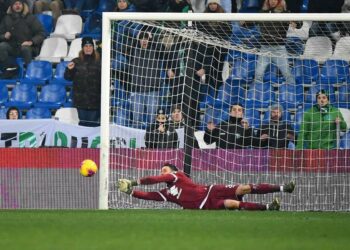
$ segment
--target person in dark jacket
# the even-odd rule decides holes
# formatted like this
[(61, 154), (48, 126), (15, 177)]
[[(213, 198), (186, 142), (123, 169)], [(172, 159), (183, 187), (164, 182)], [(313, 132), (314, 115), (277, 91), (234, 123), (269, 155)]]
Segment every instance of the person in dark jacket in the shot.
[(29, 9), (27, 3), (23, 0), (12, 0), (5, 16), (0, 23), (0, 68), (2, 65), (2, 70), (11, 75), (9, 71), (14, 71), (17, 75), (17, 67), (15, 61), (15, 57), (23, 57), (25, 64), (29, 64), (33, 57), (37, 55), (40, 51), (41, 45), (45, 37), (45, 32), (44, 28), (36, 16), (29, 13)]
[(169, 125), (175, 129), (179, 129), (184, 127), (185, 123), (184, 122), (183, 114), (182, 113), (181, 106), (180, 104), (176, 104), (172, 106), (171, 113), (171, 117), (169, 121)]
[(270, 118), (268, 124), (263, 124), (260, 129), (260, 141), (259, 146), (263, 148), (288, 148), (289, 141), (294, 141), (295, 137), (293, 127), (287, 122), (282, 120), (283, 109), (281, 105), (276, 104), (271, 106), (270, 111), (271, 111)]
[(68, 64), (64, 75), (65, 79), (73, 81), (73, 106), (77, 108), (80, 121), (78, 125), (92, 127), (99, 126), (100, 117), (101, 85), (101, 61), (100, 54), (95, 49), (93, 39), (90, 37), (84, 37), (82, 40), (82, 49), (79, 54), (79, 57), (75, 58)]
[[(294, 84), (295, 80), (290, 70), (288, 60), (288, 53), (286, 49), (285, 42), (288, 28), (290, 27), (288, 22), (268, 22), (260, 22), (259, 24), (261, 33), (260, 44), (261, 44), (260, 51), (261, 54), (258, 59), (257, 66), (255, 73), (255, 81), (262, 83), (263, 81), (264, 73), (267, 67), (271, 62), (275, 64), (279, 69), (286, 80), (286, 82), (290, 84)], [(265, 0), (262, 9), (261, 13), (286, 13), (286, 4), (284, 0)]]
[(158, 109), (155, 123), (151, 124), (146, 130), (145, 139), (145, 143), (147, 148), (156, 148), (160, 149), (171, 148), (178, 148), (179, 144), (178, 135), (175, 129), (171, 126), (169, 126), (165, 112), (163, 109)]
[(228, 121), (221, 122), (216, 128), (213, 122), (209, 122), (205, 131), (204, 137), (204, 141), (208, 144), (216, 143), (217, 148), (232, 149), (238, 149), (247, 148), (252, 146), (253, 130), (249, 125), (247, 120), (243, 118), (244, 114), (244, 108), (239, 104), (235, 104), (231, 106), (230, 113), (230, 117)]

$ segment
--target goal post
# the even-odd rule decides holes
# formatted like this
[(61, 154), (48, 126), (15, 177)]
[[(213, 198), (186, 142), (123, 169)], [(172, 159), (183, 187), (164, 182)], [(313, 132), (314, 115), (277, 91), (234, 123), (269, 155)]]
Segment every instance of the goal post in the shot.
[[(347, 147), (341, 149), (340, 136), (345, 137), (347, 131), (336, 126), (335, 148), (312, 148), (308, 139), (303, 139), (302, 143), (311, 147), (298, 149), (297, 138), (304, 129), (302, 122), (304, 113), (315, 104), (315, 92), (308, 91), (315, 86), (323, 86), (332, 104), (342, 110), (344, 122), (349, 123), (347, 96), (341, 103), (340, 97), (349, 82), (349, 59), (334, 57), (342, 62), (344, 72), (335, 75), (335, 79), (321, 74), (328, 56), (314, 55), (320, 60), (300, 61), (304, 59), (314, 59), (304, 55), (309, 34), (301, 39), (302, 51), (294, 52), (300, 47), (295, 40), (291, 45), (292, 51), (283, 50), (273, 51), (262, 48), (278, 44), (278, 37), (270, 37), (266, 41), (260, 23), (269, 23), (271, 29), (277, 29), (281, 23), (298, 22), (330, 22), (337, 26), (333, 33), (340, 31), (344, 37), (350, 36), (350, 16), (346, 14), (257, 14), (155, 13), (103, 13), (101, 128), (99, 209), (136, 207), (141, 208), (175, 208), (176, 206), (135, 200), (115, 190), (115, 182), (120, 178), (139, 178), (146, 175), (157, 174), (162, 163), (170, 162), (178, 165), (197, 182), (226, 184), (263, 182), (282, 183), (295, 178), (299, 187), (296, 193), (283, 199), (283, 210), (315, 210), (350, 211), (350, 162)], [(180, 148), (150, 148), (145, 141), (145, 132), (155, 117), (155, 111), (161, 109), (170, 115), (176, 94), (180, 94), (180, 105), (185, 119), (183, 130), (177, 130)], [(232, 145), (231, 139), (219, 140), (212, 144), (204, 141), (208, 122), (212, 122), (217, 126), (229, 118), (230, 106), (240, 104), (244, 109), (244, 117), (252, 129), (251, 141), (259, 141), (255, 144), (235, 146), (227, 149), (222, 145)], [(263, 146), (260, 138), (264, 121), (271, 125), (265, 116), (274, 106), (283, 107), (283, 111), (290, 111), (293, 118), (288, 118), (295, 136), (295, 143), (289, 144), (286, 136), (285, 147)], [(138, 50), (139, 36), (143, 32), (154, 43), (149, 52)], [(136, 106), (142, 102), (140, 93), (157, 93), (157, 96), (151, 96), (148, 104), (152, 103), (152, 97), (158, 100), (157, 105), (146, 105), (140, 109)], [(262, 63), (266, 64), (259, 83), (257, 70)], [(338, 39), (330, 39), (333, 57)], [(161, 83), (155, 87), (141, 86), (140, 79), (150, 84)], [(171, 78), (175, 80), (181, 92), (174, 92)], [(271, 196), (264, 198), (252, 196), (252, 200), (267, 201)], [(245, 23), (249, 27), (242, 33), (236, 32)], [(282, 90), (291, 87), (292, 91), (285, 96)], [(203, 64), (204, 74), (196, 67)], [(258, 28), (251, 28), (250, 24), (257, 24)], [(141, 88), (151, 88), (148, 92)], [(145, 190), (155, 190), (149, 186)], [(210, 23), (219, 24), (208, 27)]]

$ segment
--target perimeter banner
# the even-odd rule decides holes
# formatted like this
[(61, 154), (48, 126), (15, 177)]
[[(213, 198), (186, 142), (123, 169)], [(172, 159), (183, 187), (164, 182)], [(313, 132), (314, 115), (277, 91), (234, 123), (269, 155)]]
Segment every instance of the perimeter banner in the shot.
[[(27, 148), (50, 147), (84, 148), (100, 148), (100, 127), (85, 127), (63, 123), (53, 119), (37, 119), (35, 120), (18, 120), (14, 121), (6, 120), (1, 120), (0, 131), (0, 147), (10, 147)], [(111, 125), (110, 130), (110, 137), (112, 148), (144, 148), (145, 144), (144, 140), (145, 132), (144, 130), (136, 129), (115, 125)], [(184, 141), (183, 143), (184, 134), (183, 129), (177, 130), (179, 138), (180, 144), (179, 148), (183, 148)]]

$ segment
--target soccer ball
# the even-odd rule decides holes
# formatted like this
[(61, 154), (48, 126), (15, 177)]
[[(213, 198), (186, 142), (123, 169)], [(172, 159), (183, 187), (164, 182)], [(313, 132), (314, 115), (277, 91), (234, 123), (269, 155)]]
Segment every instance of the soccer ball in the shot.
[(85, 177), (90, 177), (94, 175), (98, 170), (98, 168), (96, 164), (93, 160), (87, 159), (83, 161), (80, 168), (80, 174)]

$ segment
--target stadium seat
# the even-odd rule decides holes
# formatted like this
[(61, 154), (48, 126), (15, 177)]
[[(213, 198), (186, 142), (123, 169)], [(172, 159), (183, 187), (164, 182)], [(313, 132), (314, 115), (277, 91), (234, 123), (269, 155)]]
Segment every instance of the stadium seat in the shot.
[(38, 102), (33, 106), (38, 107), (44, 107), (52, 109), (56, 109), (62, 107), (63, 105), (66, 101), (66, 91), (64, 86), (63, 85), (55, 84), (49, 84), (42, 87), (38, 100)]
[(55, 112), (54, 118), (59, 121), (65, 123), (76, 125), (80, 124), (79, 123), (79, 120), (78, 113), (76, 108), (64, 107), (60, 108)]
[(283, 108), (288, 110), (293, 109), (297, 109), (303, 102), (303, 88), (301, 85), (281, 84), (278, 89), (278, 103), (282, 105)]
[(0, 107), (4, 105), (8, 100), (9, 98), (8, 89), (6, 85), (0, 85)]
[(310, 37), (306, 42), (304, 51), (302, 55), (301, 54), (301, 58), (309, 59), (313, 59), (319, 62), (323, 62), (327, 59), (331, 57), (333, 53), (332, 45), (332, 41), (328, 37), (324, 36), (318, 36), (314, 37)]
[(102, 13), (103, 12), (110, 12), (114, 11), (116, 5), (116, 1), (114, 0), (99, 0), (99, 2), (98, 6), (95, 11)]
[(343, 85), (338, 88), (337, 103), (337, 107), (341, 108), (345, 108), (349, 109), (350, 107), (350, 87), (347, 83), (346, 85)]
[(246, 92), (242, 85), (237, 84), (237, 83), (234, 79), (230, 78), (228, 78), (224, 84), (218, 89), (217, 93), (217, 97), (215, 98), (213, 106), (217, 108), (222, 107), (229, 107), (233, 104), (238, 103), (244, 103)]
[(248, 54), (242, 56), (238, 58), (233, 61), (231, 77), (232, 80), (238, 81), (242, 84), (246, 84), (252, 81), (253, 81), (255, 74), (256, 61), (256, 57), (254, 56), (248, 56)]
[(245, 46), (251, 48), (259, 47), (259, 39), (261, 34), (257, 26), (253, 26), (248, 28), (244, 27), (238, 23), (233, 23), (232, 27), (231, 38), (231, 43), (234, 45), (238, 45)]
[[(200, 98), (199, 96), (200, 101), (199, 105), (200, 109), (204, 109), (208, 106), (212, 106), (214, 105), (215, 95), (215, 90), (212, 86), (204, 85), (202, 84), (200, 87)], [(218, 91), (220, 91), (219, 89)]]
[(128, 61), (127, 62), (127, 58), (120, 53), (116, 52), (116, 54), (115, 59), (112, 59), (111, 64), (112, 69), (116, 70), (123, 71), (126, 69)]
[(244, 13), (256, 13), (260, 12), (262, 5), (262, 1), (260, 0), (244, 0), (242, 1), (241, 10), (240, 8), (239, 12)]
[(52, 63), (48, 61), (42, 61), (32, 60), (28, 65), (24, 76), (21, 80), (20, 78), (20, 83), (30, 83), (34, 85), (45, 85), (51, 79), (53, 74), (53, 70)]
[(96, 40), (101, 40), (102, 36), (102, 13), (100, 12), (94, 11), (87, 17), (85, 22), (84, 22), (82, 34), (81, 35), (82, 37), (87, 36), (91, 37)]
[(301, 109), (298, 109), (294, 116), (294, 128), (297, 134), (300, 130), (300, 127), (303, 120), (303, 116), (305, 111), (303, 108), (299, 108)]
[(260, 127), (261, 123), (261, 117), (260, 113), (257, 109), (253, 108), (249, 108), (245, 107), (244, 114), (244, 118), (248, 120), (249, 124), (249, 126), (253, 128), (257, 128)]
[(221, 109), (213, 107), (207, 107), (204, 114), (203, 120), (201, 121), (200, 130), (205, 130), (207, 127), (208, 122), (212, 122), (216, 125), (223, 121), (227, 121), (229, 117), (229, 109)]
[(59, 16), (54, 30), (50, 35), (52, 37), (62, 37), (69, 41), (71, 41), (81, 34), (82, 30), (82, 24), (83, 26), (82, 18), (80, 15), (70, 14), (67, 14)]
[(129, 107), (129, 96), (128, 94), (120, 84), (120, 83), (117, 79), (114, 83), (114, 93), (112, 97), (111, 105), (115, 107), (122, 107), (124, 108)]
[(12, 89), (11, 94), (9, 100), (4, 106), (8, 107), (14, 106), (20, 109), (26, 109), (30, 108), (36, 103), (37, 99), (37, 91), (36, 87), (32, 84), (28, 83), (22, 83), (18, 84)]
[(7, 119), (6, 114), (7, 116), (7, 111), (8, 109), (4, 107), (0, 107), (0, 119)]
[(130, 112), (129, 108), (117, 106), (113, 109), (113, 122), (118, 125), (129, 127), (131, 124), (130, 125), (131, 119)]
[(350, 61), (350, 37), (348, 36), (346, 37), (341, 37), (337, 42), (335, 46), (334, 53), (333, 51), (332, 59), (339, 59), (347, 61)]
[(50, 37), (45, 39), (40, 50), (40, 51), (39, 55), (34, 59), (39, 60), (41, 60), (48, 61), (52, 63), (59, 63), (62, 59), (66, 57), (68, 52), (68, 45), (67, 40), (61, 37)]
[(302, 39), (298, 37), (287, 37), (286, 42), (286, 48), (290, 56), (299, 56), (303, 54), (304, 48), (304, 43)]
[(348, 132), (344, 134), (340, 139), (340, 149), (350, 149), (350, 132)]
[(25, 118), (28, 119), (48, 119), (52, 118), (51, 112), (48, 108), (44, 108), (34, 107), (30, 109), (26, 112), (26, 114)]
[(72, 88), (69, 92), (67, 98), (66, 96), (66, 101), (63, 105), (63, 107), (67, 107), (68, 108), (73, 107), (73, 91)]
[(72, 81), (66, 80), (64, 77), (65, 70), (69, 62), (67, 61), (63, 61), (56, 65), (55, 72), (52, 79), (48, 82), (51, 84), (58, 84), (66, 86), (72, 86)]
[(338, 84), (347, 83), (349, 79), (349, 63), (343, 60), (327, 59), (321, 68), (320, 79), (320, 83), (323, 84)]
[(42, 13), (40, 14), (35, 14), (36, 16), (43, 26), (45, 30), (46, 34), (46, 36), (49, 36), (53, 30), (53, 18), (52, 16), (47, 14), (42, 14)]
[(271, 85), (267, 83), (255, 83), (250, 86), (250, 87), (247, 92), (247, 96), (245, 105), (246, 109), (266, 109), (270, 104), (276, 100), (275, 95), (275, 94)]
[(23, 79), (24, 70), (25, 72), (24, 65), (24, 59), (19, 57), (17, 58), (16, 59), (16, 63), (18, 67), (18, 73), (16, 77), (9, 79), (1, 79), (0, 77), (0, 85), (14, 85), (19, 82), (22, 77)]
[(310, 84), (315, 83), (319, 80), (319, 71), (318, 62), (312, 59), (299, 59), (295, 60), (294, 65), (292, 69), (292, 74), (293, 74), (295, 78), (296, 84), (306, 85)]

